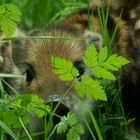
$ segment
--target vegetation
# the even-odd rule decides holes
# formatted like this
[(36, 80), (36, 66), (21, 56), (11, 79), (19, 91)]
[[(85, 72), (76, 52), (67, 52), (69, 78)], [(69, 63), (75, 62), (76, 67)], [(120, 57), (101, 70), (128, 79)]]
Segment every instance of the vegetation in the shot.
[[(22, 18), (20, 23), (19, 25), (21, 29), (25, 30), (29, 30), (35, 28), (39, 28), (43, 27), (44, 28), (49, 25), (54, 23), (65, 18), (65, 17), (78, 10), (84, 8), (82, 7), (87, 7), (87, 0), (56, 0), (58, 1), (52, 0), (33, 0), (35, 1), (25, 0), (21, 1), (17, 0), (1, 0), (0, 3), (1, 4), (9, 3), (13, 3), (15, 5), (20, 8), (22, 14)], [(63, 9), (63, 13), (62, 11)]]
[[(109, 39), (107, 28), (107, 16), (104, 16), (103, 10), (99, 11), (99, 16), (103, 16), (102, 29), (102, 35), (106, 38), (105, 47), (101, 49), (99, 53), (96, 52), (95, 46), (89, 46), (87, 50), (83, 59), (88, 68), (92, 71), (93, 77), (89, 77), (86, 73), (81, 77), (81, 81), (80, 83), (76, 77), (78, 74), (78, 70), (74, 67), (72, 63), (63, 59), (52, 56), (52, 65), (55, 67), (53, 71), (54, 73), (58, 74), (61, 80), (69, 80), (77, 79), (76, 87), (77, 91), (79, 97), (85, 97), (94, 100), (96, 98), (98, 106), (98, 118), (90, 111), (82, 101), (80, 101), (84, 108), (86, 108), (92, 120), (92, 122), (95, 128), (95, 135), (94, 133), (86, 122), (85, 116), (82, 116), (91, 134), (93, 139), (96, 140), (95, 136), (96, 134), (99, 140), (107, 140), (107, 136), (113, 140), (125, 140), (129, 139), (129, 135), (127, 129), (127, 125), (133, 120), (127, 120), (124, 115), (121, 98), (121, 87), (116, 88), (115, 80), (119, 81), (119, 77), (117, 71), (124, 65), (129, 61), (116, 54), (111, 54), (110, 46), (111, 46), (110, 39), (112, 42), (113, 38)], [(52, 111), (50, 107), (44, 104), (45, 101), (38, 97), (33, 95), (21, 95), (16, 91), (7, 83), (1, 79), (0, 88), (1, 95), (0, 104), (0, 139), (4, 140), (5, 134), (9, 134), (14, 140), (25, 139), (29, 139), (31, 140), (33, 136), (38, 135), (44, 133), (47, 139), (51, 138), (52, 134), (56, 129), (58, 134), (67, 132), (67, 140), (79, 140), (79, 136), (85, 132), (81, 124), (78, 123), (75, 114), (70, 113), (66, 116), (62, 117), (59, 116), (61, 119), (60, 123), (57, 124), (56, 127), (52, 127), (51, 121), (47, 127), (45, 124), (45, 132), (35, 133), (31, 134), (28, 130), (26, 126), (29, 122), (31, 113), (35, 114), (39, 118), (48, 114), (51, 115)], [(4, 36), (1, 37), (1, 41), (7, 39), (5, 38), (11, 37), (17, 26), (18, 25), (22, 29), (27, 31), (34, 28), (45, 27), (50, 26), (59, 22), (72, 13), (81, 9), (88, 6), (87, 0), (57, 0), (59, 1), (51, 0), (36, 0), (32, 1), (26, 0), (22, 1), (16, 0), (0, 0), (0, 23), (1, 31), (4, 32)], [(12, 89), (16, 96), (10, 96), (5, 92), (2, 83), (3, 82), (6, 84)], [(0, 74), (0, 78), (7, 77), (15, 78), (19, 75), (5, 74)], [(22, 131), (17, 133), (17, 128), (22, 128)], [(133, 140), (137, 140), (137, 136), (131, 136)], [(83, 115), (82, 111), (80, 115)], [(6, 4), (10, 2), (11, 4)], [(65, 75), (62, 73), (66, 73)], [(115, 30), (114, 35), (115, 37)]]

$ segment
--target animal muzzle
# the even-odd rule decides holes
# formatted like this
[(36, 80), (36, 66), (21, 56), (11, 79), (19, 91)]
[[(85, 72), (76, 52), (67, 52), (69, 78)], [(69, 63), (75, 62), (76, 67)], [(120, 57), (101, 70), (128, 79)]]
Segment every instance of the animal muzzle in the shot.
[[(52, 110), (52, 112), (53, 110), (55, 114), (58, 114), (56, 115), (63, 117), (61, 116), (66, 116), (67, 114), (70, 110), (70, 109), (66, 104), (64, 100), (61, 96), (56, 95), (52, 95), (50, 96), (49, 96), (47, 101), (46, 104), (50, 106)], [(53, 121), (54, 123), (58, 123), (60, 119), (54, 115), (53, 117)]]

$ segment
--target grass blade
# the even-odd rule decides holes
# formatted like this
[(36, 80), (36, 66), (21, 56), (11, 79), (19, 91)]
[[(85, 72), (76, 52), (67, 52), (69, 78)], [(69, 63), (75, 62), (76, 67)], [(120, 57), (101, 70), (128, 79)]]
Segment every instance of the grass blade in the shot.
[(1, 120), (0, 123), (0, 127), (6, 131), (14, 140), (19, 140), (19, 139), (12, 130), (5, 125)]

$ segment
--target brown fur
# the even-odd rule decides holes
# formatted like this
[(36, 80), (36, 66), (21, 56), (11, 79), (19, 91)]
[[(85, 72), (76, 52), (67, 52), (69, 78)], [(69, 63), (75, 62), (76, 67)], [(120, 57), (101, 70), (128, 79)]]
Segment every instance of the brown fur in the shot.
[[(51, 56), (54, 56), (64, 58), (67, 60), (71, 61), (74, 65), (77, 65), (77, 63), (81, 62), (86, 48), (86, 44), (85, 41), (57, 39), (53, 40), (49, 39), (31, 39), (25, 42), (26, 50), (26, 57), (25, 64), (27, 64), (27, 70), (29, 65), (34, 69), (34, 73), (35, 77), (29, 82), (28, 81), (28, 76), (26, 73), (25, 78), (25, 88), (24, 86), (25, 91), (24, 92), (32, 93), (38, 95), (43, 98), (47, 101), (48, 97), (51, 95), (56, 95), (63, 96), (66, 91), (70, 88), (70, 89), (67, 95), (64, 99), (66, 103), (66, 104), (70, 109), (73, 112), (77, 114), (79, 121), (79, 122), (83, 123), (79, 113), (79, 106), (80, 106), (76, 96), (75, 97), (76, 93), (74, 86), (71, 89), (70, 86), (75, 83), (74, 82), (74, 81), (70, 82), (66, 81), (65, 82), (60, 80), (58, 76), (52, 72)], [(74, 37), (81, 37), (85, 36), (78, 33), (80, 32), (71, 32), (65, 29), (61, 30), (57, 28), (58, 29), (53, 29), (46, 31), (39, 31), (35, 32), (35, 35), (45, 36)], [(85, 125), (85, 134), (81, 136), (83, 137), (80, 139), (89, 139), (90, 136)], [(94, 105), (93, 106), (94, 103), (90, 101), (89, 102), (87, 98), (82, 100), (92, 109)], [(57, 134), (57, 137), (51, 139), (53, 139), (57, 140), (62, 139)], [(88, 117), (87, 112), (86, 111), (84, 112), (88, 119)], [(38, 140), (42, 138), (37, 138)], [(38, 130), (37, 128), (36, 126), (36, 130)], [(31, 34), (34, 35), (34, 33)], [(65, 139), (65, 137), (62, 138)], [(90, 118), (89, 121), (90, 123)]]
[[(70, 83), (59, 80), (58, 75), (52, 73), (52, 71), (51, 56), (54, 56), (64, 58), (74, 63), (81, 60), (84, 53), (85, 48), (82, 41), (76, 41), (66, 40), (66, 41), (61, 39), (61, 40), (39, 39), (34, 39), (32, 40), (28, 40), (26, 44), (27, 50), (26, 64), (27, 63), (28, 63), (34, 67), (36, 73), (36, 77), (35, 80), (32, 81), (31, 85), (27, 86), (27, 91), (30, 91), (37, 94), (46, 99), (52, 92), (59, 95), (63, 95), (65, 91), (68, 87)], [(38, 35), (49, 36), (59, 36), (70, 37), (74, 37), (74, 35), (68, 32), (65, 32), (54, 29), (53, 31), (39, 31)]]
[[(129, 44), (128, 40), (129, 38), (133, 38), (132, 35), (131, 30), (128, 29), (128, 27), (124, 21), (112, 15), (112, 16), (109, 17), (108, 23), (108, 27), (109, 33), (113, 33), (114, 30), (117, 25), (118, 30), (117, 37), (117, 41), (114, 42), (113, 47), (114, 45), (116, 46), (112, 48), (116, 51), (114, 52), (116, 52), (125, 57), (129, 58), (131, 57), (128, 50), (129, 50)], [(66, 26), (68, 28), (75, 30), (88, 30), (88, 23), (92, 29), (93, 26), (94, 32), (102, 34), (101, 33), (100, 25), (100, 21), (97, 14), (96, 16), (96, 12), (94, 16), (95, 17), (89, 16), (87, 14), (80, 12), (82, 13), (80, 13), (76, 15), (71, 16), (65, 21), (64, 22), (64, 26)], [(83, 20), (85, 22), (79, 22), (79, 19)], [(85, 25), (84, 27), (85, 23), (87, 23), (86, 26)], [(94, 15), (94, 10), (93, 13)], [(77, 26), (78, 24), (78, 28)], [(133, 45), (132, 47), (134, 47)], [(71, 22), (72, 21), (74, 22)], [(111, 24), (113, 25), (110, 25)], [(80, 27), (82, 28), (79, 28)]]

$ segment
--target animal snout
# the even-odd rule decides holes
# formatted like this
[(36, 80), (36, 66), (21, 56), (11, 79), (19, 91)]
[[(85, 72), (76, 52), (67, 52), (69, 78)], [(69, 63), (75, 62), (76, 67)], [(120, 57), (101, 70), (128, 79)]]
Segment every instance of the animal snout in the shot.
[(70, 110), (68, 106), (66, 104), (64, 100), (61, 96), (57, 95), (52, 95), (50, 96), (49, 96), (47, 101), (46, 102), (47, 105), (51, 106), (52, 109), (56, 115), (53, 116), (53, 121), (56, 123), (58, 123), (60, 119), (57, 117), (57, 115), (63, 117), (61, 116), (66, 116), (67, 114)]

